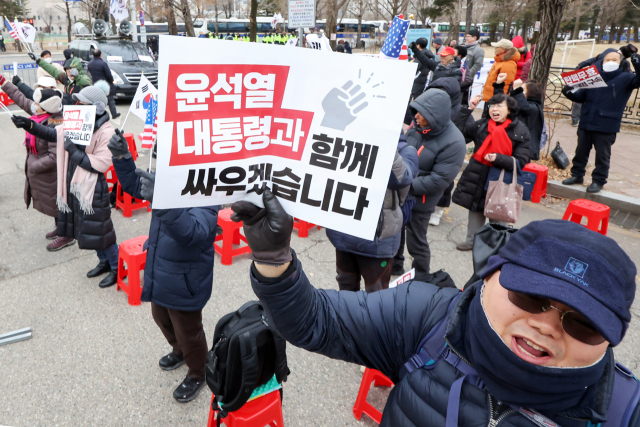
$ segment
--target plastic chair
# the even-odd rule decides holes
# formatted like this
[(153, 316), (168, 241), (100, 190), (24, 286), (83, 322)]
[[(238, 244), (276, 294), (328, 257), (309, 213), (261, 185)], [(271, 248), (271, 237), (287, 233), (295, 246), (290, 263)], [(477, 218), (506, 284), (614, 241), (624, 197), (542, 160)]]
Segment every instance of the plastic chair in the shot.
[(128, 148), (131, 154), (134, 161), (136, 161), (139, 155), (137, 149), (133, 133), (124, 133), (123, 135), (126, 140), (127, 140), (128, 144)]
[(16, 103), (5, 93), (0, 91), (0, 102), (1, 102), (6, 106)]
[[(240, 229), (242, 226), (242, 222), (233, 222), (230, 218), (233, 212), (232, 209), (226, 209), (218, 211), (218, 224), (224, 232), (216, 237), (214, 243), (214, 248), (217, 253), (221, 255), (221, 263), (224, 265), (232, 265), (232, 258), (246, 253), (250, 253), (251, 251), (248, 245), (246, 237), (240, 234)], [(240, 245), (242, 241), (247, 244), (247, 245), (234, 249), (232, 245)], [(221, 246), (215, 242), (223, 241)]]
[[(246, 403), (243, 407), (236, 411), (228, 414), (227, 417), (221, 419), (221, 424), (230, 427), (262, 427), (268, 425), (271, 427), (284, 427), (280, 390), (276, 390), (268, 394)], [(207, 427), (216, 427), (216, 413), (210, 408), (209, 417)]]
[(123, 212), (123, 216), (128, 218), (132, 216), (132, 212), (135, 210), (142, 209), (146, 208), (148, 212), (151, 211), (148, 201), (143, 200), (135, 198), (123, 191), (122, 187), (120, 185), (117, 190), (116, 201), (116, 211), (119, 207)]
[[(294, 222), (293, 227), (294, 229), (298, 230), (298, 237), (303, 238), (309, 237), (308, 236), (308, 231), (313, 228), (317, 226), (316, 225), (305, 221), (294, 218)], [(318, 229), (321, 229), (321, 227), (317, 225)]]
[(118, 181), (118, 179), (113, 165), (111, 165), (109, 169), (105, 172), (105, 178), (108, 185), (109, 191), (111, 191), (113, 187)]
[[(136, 306), (141, 304), (141, 296), (140, 271), (144, 270), (146, 263), (146, 251), (142, 248), (149, 236), (141, 236), (122, 242), (119, 246), (119, 257), (117, 277), (117, 286), (116, 290), (122, 289), (128, 296), (128, 304)], [(124, 280), (125, 278), (129, 278), (125, 284)]]
[(536, 203), (540, 203), (542, 196), (546, 198), (547, 194), (548, 171), (548, 167), (534, 163), (528, 163), (523, 169), (523, 171), (532, 172), (536, 174), (537, 178), (531, 196), (531, 202)]
[(392, 381), (380, 372), (376, 370), (365, 368), (365, 370), (353, 409), (353, 412), (356, 419), (360, 420), (363, 413), (367, 415), (379, 424), (380, 424), (382, 417), (382, 413), (366, 401), (372, 382), (374, 382), (374, 386), (383, 386), (390, 387), (394, 385)]
[(587, 222), (586, 227), (591, 230), (607, 235), (610, 212), (610, 208), (608, 206), (585, 199), (578, 199), (570, 202), (563, 217), (563, 220), (568, 220), (580, 224), (583, 217), (587, 216)]

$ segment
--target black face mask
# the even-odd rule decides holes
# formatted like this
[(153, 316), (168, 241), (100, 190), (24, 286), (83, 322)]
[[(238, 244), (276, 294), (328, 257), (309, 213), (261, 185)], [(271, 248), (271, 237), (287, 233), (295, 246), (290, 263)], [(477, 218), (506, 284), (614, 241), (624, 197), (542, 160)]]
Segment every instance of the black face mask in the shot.
[(489, 393), (497, 399), (515, 406), (544, 411), (558, 412), (581, 406), (592, 407), (595, 394), (595, 386), (613, 357), (611, 347), (602, 359), (592, 366), (580, 368), (557, 368), (535, 365), (521, 359), (509, 348), (492, 328), (481, 304), (481, 293), (479, 290), (471, 302), (467, 314), (465, 334), (465, 348), (471, 363), (485, 384)]

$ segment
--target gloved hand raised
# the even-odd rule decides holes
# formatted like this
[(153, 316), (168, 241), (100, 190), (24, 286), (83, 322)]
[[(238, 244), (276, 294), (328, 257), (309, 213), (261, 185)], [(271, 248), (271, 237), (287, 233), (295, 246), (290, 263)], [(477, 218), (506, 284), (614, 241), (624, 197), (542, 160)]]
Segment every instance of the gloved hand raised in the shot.
[(64, 147), (67, 152), (71, 155), (75, 152), (79, 150), (75, 143), (68, 137), (66, 137), (64, 141)]
[(33, 121), (29, 118), (23, 116), (15, 115), (14, 115), (10, 117), (12, 121), (17, 128), (21, 128), (26, 130), (27, 131), (31, 129)]
[(121, 133), (120, 129), (115, 129), (115, 134), (111, 137), (109, 142), (107, 146), (111, 152), (113, 157), (118, 158), (125, 158), (127, 159), (132, 158), (128, 148), (128, 143)]
[(134, 171), (140, 178), (141, 186), (140, 193), (144, 200), (152, 202), (153, 198), (155, 182), (155, 174), (143, 170), (138, 168)]
[(417, 46), (416, 42), (411, 42), (408, 47), (413, 51), (411, 52), (415, 52), (417, 50), (416, 46)]
[(12, 83), (15, 85), (17, 85), (21, 82), (21, 78), (19, 76), (15, 75), (12, 79)]
[(28, 55), (33, 61), (37, 61), (36, 57), (33, 53), (29, 52)]
[(282, 265), (292, 260), (290, 248), (290, 242), (293, 225), (293, 218), (287, 214), (273, 193), (267, 188), (262, 195), (265, 208), (260, 208), (250, 202), (244, 201), (235, 202), (231, 208), (234, 212), (230, 218), (235, 222), (243, 222), (244, 233), (251, 250), (250, 258), (259, 264), (264, 264), (276, 266)]

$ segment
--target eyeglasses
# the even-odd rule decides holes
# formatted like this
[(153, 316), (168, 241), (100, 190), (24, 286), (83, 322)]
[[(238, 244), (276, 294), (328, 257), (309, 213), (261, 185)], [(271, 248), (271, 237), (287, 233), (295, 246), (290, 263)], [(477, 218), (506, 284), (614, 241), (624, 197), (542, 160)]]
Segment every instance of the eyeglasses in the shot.
[(581, 342), (590, 345), (599, 345), (606, 340), (585, 317), (574, 311), (563, 311), (551, 305), (551, 301), (547, 298), (537, 297), (511, 291), (508, 291), (508, 298), (515, 306), (531, 314), (539, 314), (552, 309), (559, 311), (561, 314), (560, 318), (563, 329), (568, 335)]

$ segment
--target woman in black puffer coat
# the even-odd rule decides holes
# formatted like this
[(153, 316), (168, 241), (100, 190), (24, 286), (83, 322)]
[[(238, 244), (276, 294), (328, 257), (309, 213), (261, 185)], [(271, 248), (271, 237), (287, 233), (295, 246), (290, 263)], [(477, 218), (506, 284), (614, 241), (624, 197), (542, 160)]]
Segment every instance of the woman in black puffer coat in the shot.
[[(478, 152), (489, 135), (489, 123), (492, 119), (499, 124), (504, 123), (506, 119), (511, 120), (505, 131), (512, 144), (511, 151), (511, 156), (498, 153), (490, 153), (484, 159), (494, 166), (513, 172), (513, 156), (523, 168), (529, 162), (529, 152), (530, 134), (525, 124), (517, 118), (518, 109), (516, 99), (503, 94), (497, 94), (487, 101), (488, 107), (480, 120), (470, 123), (465, 130), (465, 137), (473, 139), (475, 145), (474, 154)], [(452, 198), (453, 202), (469, 210), (469, 220), (466, 241), (458, 244), (456, 249), (464, 251), (472, 249), (475, 234), (486, 222), (484, 212), (486, 193), (485, 186), (491, 166), (479, 161), (472, 157), (458, 182)], [(508, 113), (500, 116), (499, 107), (506, 105)], [(475, 108), (476, 102), (471, 102), (470, 108)]]

